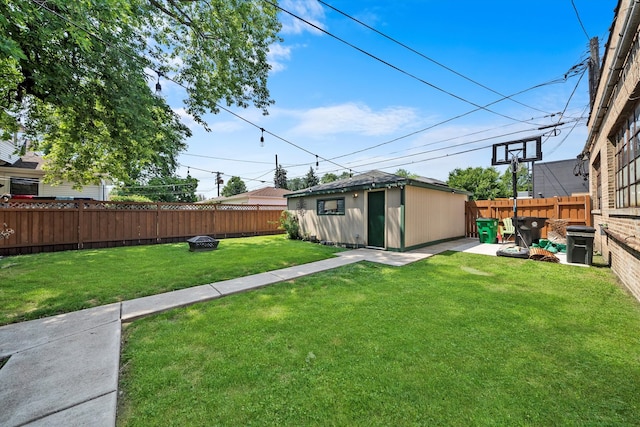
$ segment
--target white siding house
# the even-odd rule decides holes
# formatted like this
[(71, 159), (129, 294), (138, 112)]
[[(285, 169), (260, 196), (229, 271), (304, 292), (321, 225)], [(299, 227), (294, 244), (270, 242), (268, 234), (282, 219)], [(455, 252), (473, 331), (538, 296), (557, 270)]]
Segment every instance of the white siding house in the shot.
[[(9, 151), (7, 142), (0, 142), (0, 148), (4, 147), (0, 161), (0, 195), (9, 194), (13, 196), (24, 197), (57, 198), (88, 198), (98, 200), (107, 200), (108, 196), (107, 182), (102, 181), (97, 185), (86, 185), (80, 190), (73, 189), (73, 183), (63, 183), (59, 185), (51, 185), (43, 183), (44, 171), (42, 170), (43, 158), (33, 153), (28, 153), (23, 157), (5, 155)], [(15, 147), (9, 152), (14, 153)], [(15, 158), (13, 162), (8, 161)]]

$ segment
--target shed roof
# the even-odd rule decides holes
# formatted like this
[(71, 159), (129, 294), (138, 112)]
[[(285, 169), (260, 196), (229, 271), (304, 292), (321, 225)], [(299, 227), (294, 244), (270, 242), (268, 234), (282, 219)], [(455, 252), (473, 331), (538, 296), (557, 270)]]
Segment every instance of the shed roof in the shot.
[(436, 179), (424, 177), (410, 178), (400, 176), (376, 170), (372, 170), (352, 177), (314, 186), (309, 188), (293, 192), (285, 195), (286, 198), (295, 197), (302, 197), (312, 195), (332, 194), (340, 192), (351, 191), (364, 190), (387, 187), (389, 188), (405, 186), (413, 186), (460, 194), (470, 195), (471, 193), (463, 190), (451, 188), (444, 182)]

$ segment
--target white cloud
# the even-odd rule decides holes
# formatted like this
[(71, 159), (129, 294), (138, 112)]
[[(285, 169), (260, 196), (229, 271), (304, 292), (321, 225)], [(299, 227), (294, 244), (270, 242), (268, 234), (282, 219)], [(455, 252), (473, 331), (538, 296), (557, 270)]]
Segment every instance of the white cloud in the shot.
[(294, 133), (310, 136), (318, 136), (345, 133), (359, 134), (369, 136), (389, 135), (398, 132), (419, 120), (417, 112), (413, 109), (405, 107), (388, 107), (379, 111), (374, 111), (366, 105), (354, 103), (349, 103), (340, 105), (316, 108), (295, 114), (300, 123), (292, 129)]
[(174, 108), (173, 110), (180, 118), (183, 124), (187, 126), (189, 128), (193, 130), (194, 126), (195, 127), (200, 125), (195, 121), (194, 117), (187, 112), (185, 108)]
[(269, 51), (267, 57), (268, 62), (271, 66), (271, 72), (278, 72), (284, 70), (287, 66), (283, 63), (291, 58), (291, 47), (278, 44), (273, 44), (269, 47)]
[[(324, 29), (323, 21), (325, 16), (322, 6), (315, 0), (284, 0), (279, 3), (281, 8), (288, 11), (320, 28)], [(322, 33), (319, 30), (285, 12), (281, 12), (281, 17), (282, 27), (281, 32), (284, 34), (300, 34), (306, 31), (316, 34)]]

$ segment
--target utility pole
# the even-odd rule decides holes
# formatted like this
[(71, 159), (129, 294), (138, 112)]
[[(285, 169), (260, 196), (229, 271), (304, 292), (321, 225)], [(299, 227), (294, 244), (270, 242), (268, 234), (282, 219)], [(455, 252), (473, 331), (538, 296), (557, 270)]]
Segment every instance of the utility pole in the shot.
[(589, 72), (589, 92), (590, 96), (591, 106), (593, 106), (600, 77), (600, 65), (599, 46), (599, 42), (598, 37), (594, 37), (590, 39), (590, 49)]
[(217, 196), (220, 197), (220, 185), (224, 183), (224, 181), (221, 177), (222, 172), (216, 172), (216, 176), (217, 192)]
[(276, 153), (275, 158), (275, 167), (276, 165), (275, 171), (274, 182), (274, 186), (275, 188), (279, 188), (279, 185), (277, 177), (278, 171), (278, 157)]

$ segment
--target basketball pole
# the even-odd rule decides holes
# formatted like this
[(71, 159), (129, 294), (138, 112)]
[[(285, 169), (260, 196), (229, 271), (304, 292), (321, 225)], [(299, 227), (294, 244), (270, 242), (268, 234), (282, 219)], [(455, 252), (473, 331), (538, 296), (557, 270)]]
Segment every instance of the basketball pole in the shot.
[(518, 163), (518, 159), (516, 155), (512, 155), (511, 165), (512, 171), (512, 178), (513, 200), (513, 224), (515, 228), (515, 242), (517, 246), (518, 237), (520, 233), (519, 232), (519, 227), (517, 217), (517, 181)]

